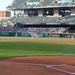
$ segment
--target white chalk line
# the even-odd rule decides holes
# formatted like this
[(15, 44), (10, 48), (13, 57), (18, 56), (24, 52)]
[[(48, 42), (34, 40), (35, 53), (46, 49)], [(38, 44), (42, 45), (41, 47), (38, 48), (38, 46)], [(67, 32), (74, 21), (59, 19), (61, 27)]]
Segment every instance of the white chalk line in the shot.
[(45, 66), (48, 68), (58, 71), (69, 74), (74, 75), (75, 75), (75, 72), (71, 72), (60, 69), (52, 67), (53, 66)]
[(73, 68), (75, 68), (75, 66), (73, 66), (66, 64), (61, 64), (55, 65), (43, 64), (38, 64), (30, 63), (18, 62), (11, 62), (1, 61), (0, 63), (7, 63), (18, 64), (22, 64), (20, 65), (25, 64), (35, 66), (40, 66), (48, 68), (61, 72), (72, 75), (75, 75), (75, 72), (71, 72), (60, 69), (56, 68), (53, 67), (55, 66), (65, 66), (63, 67), (67, 66)]
[(30, 63), (18, 62), (12, 62), (8, 61), (10, 62), (6, 61), (1, 61), (0, 63), (5, 63), (16, 64), (21, 64), (22, 65), (23, 64), (35, 66), (46, 66), (50, 64), (38, 64)]
[(73, 68), (75, 68), (75, 66), (73, 66), (65, 64), (61, 64), (59, 65), (49, 65), (45, 67), (47, 67), (51, 69), (52, 69), (62, 72), (67, 73), (73, 75), (75, 75), (75, 72), (71, 72), (60, 69), (53, 67), (54, 66), (65, 66), (63, 67), (67, 66)]

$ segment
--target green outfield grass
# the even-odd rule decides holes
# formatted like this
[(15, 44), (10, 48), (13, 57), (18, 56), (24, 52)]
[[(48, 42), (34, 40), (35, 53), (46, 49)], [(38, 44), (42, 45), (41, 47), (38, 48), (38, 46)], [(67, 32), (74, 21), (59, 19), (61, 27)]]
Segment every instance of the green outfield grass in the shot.
[(0, 42), (0, 59), (3, 58), (13, 57), (18, 56), (42, 56), (47, 55), (47, 56), (51, 55), (55, 55), (55, 56), (59, 55), (64, 56), (62, 55), (69, 56), (75, 56), (75, 45), (60, 44), (48, 43), (39, 43), (25, 42)]

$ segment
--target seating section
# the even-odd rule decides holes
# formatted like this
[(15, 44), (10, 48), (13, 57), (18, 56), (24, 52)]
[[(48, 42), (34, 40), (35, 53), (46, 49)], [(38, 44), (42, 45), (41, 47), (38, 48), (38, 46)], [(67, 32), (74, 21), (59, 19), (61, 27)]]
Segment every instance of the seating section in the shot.
[[(37, 15), (33, 16), (33, 14), (35, 11), (29, 12), (28, 15), (31, 15), (29, 16), (28, 17), (26, 12), (19, 11), (21, 12), (16, 12), (19, 13), (25, 14), (21, 17), (17, 15), (19, 17), (12, 17), (9, 19), (7, 20), (14, 24), (15, 26), (14, 27), (10, 26), (5, 26), (7, 27), (3, 26), (0, 25), (0, 32), (15, 32), (15, 31), (23, 33), (30, 33), (28, 34), (37, 33), (37, 34), (44, 33), (63, 33), (69, 29), (69, 27), (63, 26), (62, 28), (62, 24), (65, 24), (63, 25), (67, 24), (71, 24), (75, 25), (75, 16), (74, 15), (70, 16), (58, 17), (44, 16), (40, 15), (44, 12), (43, 11), (39, 11), (39, 12), (37, 10), (35, 14), (38, 12), (39, 14), (37, 14), (42, 16), (35, 16)], [(71, 6), (75, 6), (75, 3), (68, 3), (70, 2), (62, 3), (52, 3), (55, 1), (53, 0), (54, 1), (50, 0), (14, 0), (13, 5), (8, 6), (7, 8), (11, 8), (15, 9), (13, 8), (18, 9), (27, 9), (25, 10), (29, 9), (33, 8), (32, 9), (36, 7), (39, 8), (37, 7), (44, 9), (42, 8), (53, 7), (57, 7), (61, 8), (59, 7)], [(22, 23), (24, 27), (25, 24), (26, 26), (27, 27), (24, 28), (18, 27), (21, 26)], [(28, 24), (30, 27), (27, 26)], [(28, 4), (29, 1), (30, 4)], [(37, 24), (38, 27), (36, 27)], [(42, 24), (44, 26), (41, 26)], [(54, 24), (55, 27), (53, 27)], [(38, 3), (35, 2), (40, 2)], [(30, 26), (35, 26), (33, 27)], [(39, 24), (40, 26), (38, 26)], [(19, 24), (21, 25), (18, 25)]]
[(15, 23), (28, 24), (47, 24), (45, 23), (53, 24), (57, 23), (58, 25), (58, 19), (61, 17), (48, 17), (40, 16), (36, 16), (34, 17), (13, 17), (9, 19), (8, 20), (13, 23), (15, 24)]
[(75, 22), (75, 17), (71, 17), (67, 18), (66, 17), (63, 21), (62, 19), (62, 23), (67, 24), (71, 24), (72, 25), (73, 24), (74, 26)]
[(59, 19), (62, 17), (47, 17), (41, 22), (44, 24), (50, 25), (49, 24), (51, 25), (54, 24), (52, 25), (57, 24), (61, 24), (59, 21)]
[(74, 2), (69, 5), (71, 6), (75, 6), (75, 3)]
[(23, 23), (27, 20), (28, 20), (29, 17), (13, 17), (9, 19), (8, 20), (15, 24), (16, 23)]
[(34, 4), (32, 5), (26, 5), (21, 8), (25, 9), (30, 8), (28, 9), (35, 7), (33, 6), (37, 6)]
[[(29, 24), (61, 24), (65, 23), (66, 25), (66, 23), (71, 24), (75, 24), (74, 20), (75, 22), (75, 16), (66, 16), (62, 18), (56, 17), (52, 18), (54, 17), (46, 17), (40, 16), (42, 17), (37, 16), (35, 17), (13, 17), (9, 19), (8, 20), (14, 24), (16, 23)], [(14, 0), (13, 5), (14, 8), (21, 8), (25, 9), (29, 8), (30, 9), (31, 8), (44, 6), (42, 7), (46, 6), (45, 7), (49, 6), (53, 7), (51, 6), (56, 7), (57, 6), (58, 7), (71, 6), (75, 6), (75, 3), (71, 3), (67, 2), (63, 3), (52, 3), (55, 1), (53, 0), (54, 1), (50, 0), (36, 0), (38, 1), (34, 0), (20, 0), (22, 1), (18, 0)], [(39, 4), (37, 4), (37, 5), (33, 3), (34, 4), (29, 4), (27, 5), (28, 2), (39, 2)], [(11, 7), (10, 5), (9, 7)], [(26, 3), (26, 4), (25, 5), (25, 3)], [(64, 18), (64, 19), (63, 20), (63, 18)], [(65, 19), (67, 20), (64, 20)]]
[(27, 20), (29, 21), (24, 23), (28, 24), (38, 24), (42, 22), (40, 21), (42, 21), (44, 17), (40, 17), (36, 16), (38, 17), (31, 17)]
[(58, 23), (59, 22), (60, 23), (61, 21), (61, 24), (73, 24), (74, 26), (75, 22), (75, 16), (73, 15), (69, 16), (65, 16), (61, 18), (56, 19)]
[(42, 2), (43, 6), (47, 6), (53, 2), (52, 0), (44, 0), (44, 2)]
[(0, 32), (12, 32), (13, 31), (13, 27), (11, 26), (5, 26), (7, 27), (3, 26), (0, 25)]
[(68, 6), (69, 4), (69, 2), (65, 2), (65, 4), (64, 2), (62, 6)]
[(57, 3), (56, 7), (57, 6), (61, 6), (63, 4), (61, 3)]
[(56, 4), (52, 3), (48, 5), (50, 6), (48, 7), (52, 7), (57, 5)]
[[(55, 33), (63, 33), (68, 29), (70, 28), (68, 27), (26, 27), (24, 28), (16, 28), (17, 33), (18, 32), (22, 32), (21, 33), (23, 32), (26, 33), (24, 32), (28, 33), (26, 32), (33, 33), (52, 33), (50, 32)], [(9, 26), (4, 26), (0, 25), (0, 32), (6, 32), (4, 33), (9, 32), (14, 32), (15, 28), (15, 27), (8, 25)]]
[[(37, 1), (35, 0), (20, 0), (22, 1), (18, 0), (14, 0), (12, 5), (11, 6), (7, 6), (7, 8), (30, 8), (28, 7), (32, 8), (30, 7), (36, 7), (34, 6), (39, 7), (39, 5), (42, 6), (48, 6), (49, 5), (54, 1), (50, 0), (40, 0), (42, 1), (38, 0)], [(38, 2), (40, 3), (36, 5), (36, 4), (31, 5), (27, 5), (28, 2)]]
[(14, 23), (14, 21), (16, 18), (17, 17), (12, 17), (8, 19), (10, 22)]
[(39, 28), (35, 27), (30, 27), (26, 28), (20, 28), (16, 31), (19, 32), (27, 32), (31, 33), (29, 32), (34, 33), (39, 33), (37, 32), (44, 33), (50, 33), (48, 32), (57, 33), (62, 33), (68, 29), (68, 27), (64, 28), (66, 27), (37, 27)]
[(41, 0), (29, 0), (29, 2), (39, 2)]
[[(11, 9), (16, 8), (25, 8), (23, 9), (28, 8), (32, 8), (46, 6), (44, 7), (51, 6), (49, 7), (53, 6), (57, 7), (56, 6), (60, 7), (67, 6), (75, 6), (75, 3), (74, 2), (72, 3), (67, 2), (63, 3), (54, 3), (54, 0), (53, 1), (51, 0), (20, 0), (22, 1), (18, 0), (14, 0), (12, 5), (7, 7), (8, 8), (13, 8)], [(39, 4), (27, 5), (28, 2), (39, 2)]]
[(13, 4), (13, 8), (20, 8), (21, 5), (27, 1), (28, 0), (20, 0), (22, 1), (18, 0), (14, 0)]

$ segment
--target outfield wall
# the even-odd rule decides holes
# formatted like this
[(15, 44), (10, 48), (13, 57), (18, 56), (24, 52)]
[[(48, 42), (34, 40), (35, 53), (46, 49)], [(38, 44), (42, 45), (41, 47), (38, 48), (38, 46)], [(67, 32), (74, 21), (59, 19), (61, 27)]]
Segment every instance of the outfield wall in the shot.
[(31, 36), (38, 37), (49, 37), (49, 34), (48, 36), (49, 33), (37, 33), (25, 32), (16, 32), (18, 33), (14, 32), (0, 32), (0, 36), (12, 36), (25, 37), (33, 37)]
[(33, 37), (31, 36), (36, 37), (55, 37), (66, 38), (70, 38), (75, 37), (75, 34), (73, 33), (37, 33), (25, 32), (16, 32), (18, 33), (14, 32), (0, 32), (0, 36), (5, 36), (18, 37)]

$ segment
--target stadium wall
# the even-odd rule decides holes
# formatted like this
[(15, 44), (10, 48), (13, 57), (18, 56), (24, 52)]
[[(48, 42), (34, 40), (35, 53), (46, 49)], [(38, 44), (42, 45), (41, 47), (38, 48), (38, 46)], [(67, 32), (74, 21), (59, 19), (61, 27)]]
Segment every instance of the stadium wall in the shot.
[(33, 37), (31, 36), (36, 37), (53, 37), (66, 38), (72, 38), (73, 35), (75, 39), (75, 33), (37, 33), (25, 32), (0, 32), (0, 36), (5, 36), (18, 37)]

